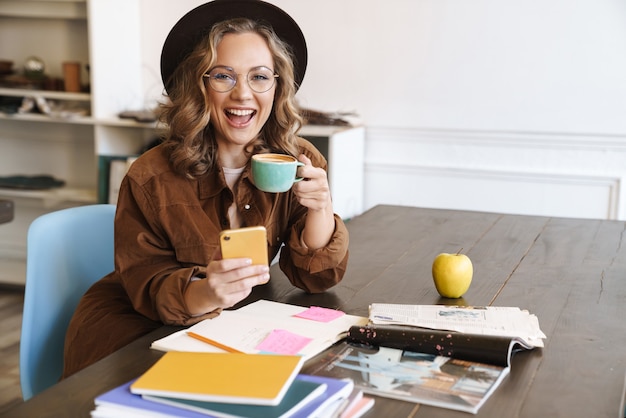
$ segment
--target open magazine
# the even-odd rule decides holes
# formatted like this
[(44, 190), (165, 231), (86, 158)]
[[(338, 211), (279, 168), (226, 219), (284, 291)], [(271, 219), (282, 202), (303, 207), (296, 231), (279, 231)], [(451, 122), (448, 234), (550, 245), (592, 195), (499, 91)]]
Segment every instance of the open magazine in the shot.
[(350, 328), (347, 339), (318, 357), (310, 373), (339, 378), (352, 378), (356, 386), (365, 392), (381, 396), (468, 412), (476, 413), (509, 372), (511, 357), (516, 350), (527, 350), (544, 346), (543, 341), (546, 336), (540, 329), (536, 316), (518, 308), (488, 307), (464, 307), (435, 305), (372, 304), (370, 308), (369, 323), (364, 326), (355, 325)]

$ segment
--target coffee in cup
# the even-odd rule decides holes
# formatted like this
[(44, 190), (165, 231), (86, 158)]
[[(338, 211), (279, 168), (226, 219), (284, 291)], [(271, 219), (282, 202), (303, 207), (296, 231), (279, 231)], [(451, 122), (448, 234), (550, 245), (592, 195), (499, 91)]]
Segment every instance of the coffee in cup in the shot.
[(289, 155), (272, 153), (266, 153), (264, 154), (257, 154), (252, 157), (252, 175), (255, 186), (259, 189), (266, 192), (275, 193), (284, 192), (289, 190), (295, 182), (301, 181), (302, 177), (297, 177), (297, 168), (305, 165), (294, 157)]

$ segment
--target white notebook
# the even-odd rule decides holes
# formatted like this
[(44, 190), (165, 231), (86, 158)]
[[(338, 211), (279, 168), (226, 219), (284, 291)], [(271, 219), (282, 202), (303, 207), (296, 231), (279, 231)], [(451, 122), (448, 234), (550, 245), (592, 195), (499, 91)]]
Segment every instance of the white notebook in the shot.
[[(266, 351), (257, 347), (273, 333), (279, 331), (287, 335), (292, 334), (311, 340), (295, 354), (301, 355), (307, 360), (346, 336), (350, 327), (354, 325), (364, 325), (368, 324), (368, 318), (344, 314), (328, 322), (302, 318), (295, 316), (309, 310), (309, 307), (305, 307), (264, 300), (260, 300), (236, 310), (224, 311), (216, 318), (204, 320), (186, 329), (177, 332), (153, 342), (151, 348), (163, 351), (224, 352), (218, 347), (189, 336), (188, 331), (199, 335), (245, 353), (257, 353)], [(286, 341), (284, 345), (288, 345), (290, 341)]]

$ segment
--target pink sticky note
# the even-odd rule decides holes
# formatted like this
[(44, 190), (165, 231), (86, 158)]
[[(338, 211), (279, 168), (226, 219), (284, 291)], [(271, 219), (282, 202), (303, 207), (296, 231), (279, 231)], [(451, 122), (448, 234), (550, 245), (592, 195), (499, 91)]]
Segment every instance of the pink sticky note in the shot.
[(329, 322), (341, 316), (345, 315), (345, 313), (341, 311), (337, 310), (320, 307), (313, 306), (308, 309), (294, 316), (302, 318), (316, 321), (321, 322)]
[(300, 352), (312, 339), (295, 334), (285, 330), (277, 329), (271, 332), (256, 348), (256, 349), (277, 354), (294, 355)]

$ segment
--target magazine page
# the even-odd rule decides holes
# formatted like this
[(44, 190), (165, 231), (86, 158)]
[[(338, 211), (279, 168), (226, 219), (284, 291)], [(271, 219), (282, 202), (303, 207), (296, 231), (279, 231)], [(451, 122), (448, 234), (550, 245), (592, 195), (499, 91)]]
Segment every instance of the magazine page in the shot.
[(337, 378), (349, 378), (353, 380), (356, 387), (367, 393), (385, 397), (472, 413), (476, 413), (509, 372), (509, 368), (434, 355), (384, 347), (375, 348), (359, 346), (343, 342), (328, 349), (312, 367), (310, 373)]
[(354, 326), (350, 328), (347, 338), (348, 342), (365, 345), (387, 347), (449, 357), (464, 360), (479, 362), (506, 367), (510, 365), (510, 361), (513, 350), (532, 349), (532, 345), (525, 344), (523, 340), (513, 337), (509, 337), (469, 334), (399, 325), (371, 325), (367, 326)]
[(514, 307), (467, 307), (436, 305), (412, 305), (375, 303), (370, 305), (369, 321), (374, 324), (397, 324), (414, 326), (433, 329), (454, 331), (472, 334), (494, 335), (520, 338), (527, 343), (536, 347), (543, 347), (546, 336), (540, 329), (537, 317), (524, 310)]

